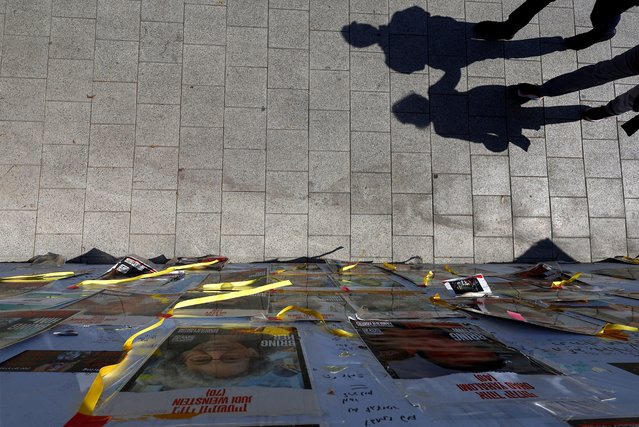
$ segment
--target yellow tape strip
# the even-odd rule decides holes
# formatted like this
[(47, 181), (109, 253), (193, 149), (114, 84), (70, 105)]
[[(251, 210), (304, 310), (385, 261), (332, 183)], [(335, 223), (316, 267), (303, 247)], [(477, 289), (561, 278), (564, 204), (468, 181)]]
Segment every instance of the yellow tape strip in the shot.
[(219, 260), (215, 260), (206, 262), (177, 266), (172, 266), (160, 271), (140, 275), (135, 277), (120, 279), (111, 279), (103, 280), (99, 279), (89, 280), (85, 280), (73, 286), (78, 287), (86, 285), (102, 285), (121, 284), (143, 279), (159, 277), (176, 271), (201, 268), (215, 264), (219, 262)]
[(607, 338), (624, 340), (628, 340), (628, 338), (624, 332), (639, 332), (639, 328), (620, 324), (616, 324), (608, 323), (595, 335)]
[(340, 268), (338, 272), (341, 273), (343, 273), (352, 269), (356, 267), (359, 263), (357, 261), (356, 263), (344, 266), (345, 267)]
[(430, 284), (430, 282), (434, 276), (434, 275), (433, 271), (430, 271), (424, 276), (423, 281), (423, 286), (429, 286)]
[(582, 272), (577, 272), (572, 276), (568, 279), (566, 279), (558, 281), (553, 281), (551, 285), (551, 288), (557, 288), (561, 289), (565, 285), (567, 285), (578, 279), (582, 274)]
[(355, 335), (349, 332), (342, 329), (333, 328), (329, 328), (322, 314), (315, 310), (310, 309), (296, 306), (290, 305), (280, 311), (275, 318), (282, 319), (284, 315), (288, 312), (293, 310), (298, 311), (313, 317), (319, 320), (328, 331), (330, 333), (337, 336), (342, 337), (352, 337)]
[(46, 282), (53, 281), (61, 279), (75, 275), (75, 273), (70, 271), (64, 272), (56, 272), (46, 273), (34, 275), (24, 275), (4, 277), (0, 277), (0, 282), (10, 281), (13, 282), (26, 282), (41, 281)]
[(392, 271), (396, 271), (397, 269), (397, 267), (391, 263), (385, 262), (384, 261), (383, 266), (386, 268)]
[[(161, 326), (168, 317), (172, 316), (175, 309), (196, 305), (242, 297), (286, 286), (293, 285), (287, 280), (246, 290), (207, 297), (198, 298), (191, 300), (181, 302), (167, 312), (162, 318), (152, 325), (134, 334), (127, 339), (123, 345), (123, 350), (127, 352), (131, 350), (135, 339), (141, 335)], [(91, 385), (81, 404), (78, 412), (84, 415), (92, 415), (96, 405), (104, 389), (104, 377), (119, 367), (126, 360), (124, 359), (118, 364), (106, 366), (100, 369), (94, 381)], [(283, 328), (272, 329), (274, 333)]]
[(454, 275), (460, 275), (454, 271), (448, 264), (445, 264), (443, 267), (444, 270)]

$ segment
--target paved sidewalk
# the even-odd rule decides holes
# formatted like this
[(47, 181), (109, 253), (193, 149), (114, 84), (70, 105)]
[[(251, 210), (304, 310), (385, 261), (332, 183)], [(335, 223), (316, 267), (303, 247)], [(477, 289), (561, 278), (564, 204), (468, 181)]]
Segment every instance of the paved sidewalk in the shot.
[[(638, 78), (552, 99), (517, 105), (504, 86), (525, 81), (535, 83), (607, 58), (639, 43), (639, 9), (624, 14), (615, 38), (579, 52), (557, 50), (557, 37), (587, 30), (591, 0), (557, 0), (519, 34), (515, 42), (484, 42), (469, 39), (472, 22), (506, 17), (521, 1), (397, 0), (0, 0), (1, 63), (0, 68), (0, 261), (19, 260), (48, 251), (74, 256), (95, 246), (114, 255), (166, 256), (223, 253), (237, 262), (318, 254), (344, 245), (334, 256), (344, 259), (401, 260), (417, 254), (433, 262), (506, 262), (522, 257), (552, 258), (561, 252), (579, 261), (594, 261), (609, 256), (639, 253), (639, 136), (628, 138), (618, 126), (632, 115), (590, 123), (578, 121), (578, 105), (601, 105), (638, 82)], [(372, 33), (350, 25), (354, 21), (376, 27)]]

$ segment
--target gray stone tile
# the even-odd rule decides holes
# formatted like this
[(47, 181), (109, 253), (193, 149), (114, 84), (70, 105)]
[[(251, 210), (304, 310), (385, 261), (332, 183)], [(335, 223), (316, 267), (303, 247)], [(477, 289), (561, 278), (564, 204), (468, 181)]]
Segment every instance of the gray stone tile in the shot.
[(351, 130), (358, 131), (367, 131), (390, 132), (390, 118), (388, 93), (360, 92), (351, 92)]
[(168, 1), (164, 0), (142, 0), (141, 7), (141, 17), (142, 21), (172, 22), (181, 23), (184, 21), (184, 0), (172, 0)]
[(182, 92), (181, 117), (181, 122), (182, 126), (219, 127), (223, 127), (224, 113), (224, 88), (216, 86), (205, 86), (183, 85)]
[[(582, 66), (582, 64), (593, 64), (602, 61), (611, 59), (611, 49), (609, 43), (597, 43), (587, 48), (577, 52), (578, 63)], [(576, 33), (580, 34), (589, 30), (585, 28), (576, 28)], [(588, 26), (591, 25), (588, 18)]]
[(321, 70), (348, 70), (350, 67), (349, 50), (349, 45), (345, 42), (341, 32), (335, 31), (310, 31), (310, 69)]
[(175, 63), (182, 63), (182, 48), (184, 41), (182, 23), (154, 22), (141, 22), (139, 61)]
[[(578, 262), (591, 262), (591, 247), (590, 238), (553, 238), (553, 243), (563, 252)], [(555, 256), (556, 258), (559, 254), (557, 252)]]
[(86, 212), (84, 219), (84, 230), (82, 242), (82, 246), (88, 250), (90, 248), (99, 248), (104, 251), (117, 257), (126, 255), (129, 248), (129, 231), (131, 214), (128, 212)]
[(266, 213), (289, 214), (304, 214), (308, 213), (308, 172), (271, 171), (267, 171), (266, 176)]
[(391, 178), (390, 174), (384, 173), (351, 173), (351, 210), (353, 214), (392, 214), (391, 182)]
[(551, 197), (552, 229), (553, 233), (553, 237), (589, 237), (588, 214), (588, 203), (586, 198), (567, 198)]
[(607, 178), (621, 178), (621, 167), (619, 149), (617, 141), (603, 140), (591, 140), (589, 141), (584, 141), (584, 155), (585, 173), (586, 177)]
[(388, 14), (388, 7), (389, 3), (388, 0), (352, 0), (350, 3), (350, 11), (353, 13), (359, 13), (382, 14)]
[[(636, 137), (628, 137), (620, 127), (618, 133), (619, 137), (618, 137), (620, 152), (620, 158), (626, 160), (639, 159), (639, 150), (636, 149)], [(624, 123), (619, 123), (618, 122), (619, 126)]]
[[(469, 65), (467, 72), (469, 76), (486, 77), (498, 77), (505, 78), (505, 62), (503, 58), (503, 51), (501, 46), (493, 44), (488, 44), (481, 40), (467, 40), (467, 47)], [(451, 43), (451, 47), (458, 47)]]
[(44, 254), (48, 252), (52, 252), (61, 255), (67, 259), (70, 259), (83, 253), (82, 248), (82, 235), (78, 234), (35, 234), (35, 241), (34, 254)]
[(549, 7), (541, 11), (539, 15), (540, 29), (540, 35), (546, 37), (561, 36), (565, 38), (575, 35), (574, 30), (575, 25), (574, 18), (574, 14), (570, 13), (566, 13), (566, 10), (561, 8)]
[(565, 51), (559, 51), (546, 54), (542, 58), (542, 73), (544, 82), (550, 79), (563, 74), (573, 71), (577, 68), (576, 56), (576, 52), (571, 50), (567, 50)]
[(223, 192), (222, 197), (222, 220), (221, 229), (223, 235), (264, 235), (265, 211), (265, 193), (261, 192)]
[(337, 31), (341, 30), (345, 23), (349, 22), (349, 6), (347, 3), (340, 0), (310, 0), (310, 26), (312, 30), (330, 30)]
[(639, 161), (635, 160), (623, 160), (622, 163), (623, 178), (624, 192), (625, 197), (630, 198), (639, 198)]
[(307, 236), (308, 220), (307, 215), (279, 214), (266, 214), (265, 225), (265, 259), (278, 258), (292, 258), (307, 255)]
[(462, 139), (445, 138), (433, 133), (431, 138), (432, 152), (432, 165), (433, 173), (452, 173), (456, 174), (465, 173), (470, 173), (470, 157), (469, 142)]
[(331, 258), (338, 260), (350, 260), (350, 236), (314, 236), (308, 235), (308, 252), (309, 256), (317, 256), (332, 251), (341, 246), (342, 248), (330, 254)]
[(327, 236), (331, 235), (333, 236), (337, 235), (350, 236), (350, 224), (351, 216), (350, 205), (350, 193), (309, 193), (308, 209), (309, 227), (308, 231), (309, 235)]
[(163, 255), (169, 258), (176, 256), (175, 249), (175, 234), (162, 234), (158, 235), (150, 234), (129, 234), (129, 253), (133, 254), (137, 254), (148, 259), (161, 255)]
[(621, 24), (617, 30), (617, 34), (615, 38), (611, 40), (612, 47), (623, 47), (628, 48), (632, 47), (636, 45), (636, 39), (634, 30), (639, 23), (639, 17), (637, 13), (628, 13), (624, 15)]
[(180, 153), (179, 168), (202, 169), (222, 169), (223, 128), (196, 128), (182, 127), (180, 137)]
[(473, 208), (472, 207), (471, 176), (459, 174), (439, 174), (434, 176), (433, 183), (433, 189), (434, 211), (435, 215), (472, 215)]
[(95, 35), (95, 30), (96, 24), (94, 19), (64, 18), (53, 17), (51, 23), (51, 30), (50, 43), (48, 55), (52, 58), (81, 59), (94, 59)]
[(309, 153), (309, 192), (351, 192), (350, 173), (350, 157), (348, 152), (313, 151)]
[(36, 212), (28, 211), (0, 211), (0, 237), (4, 243), (0, 247), (0, 260), (5, 261), (23, 261), (29, 258), (33, 255), (33, 247), (36, 222)]
[(13, 210), (33, 210), (37, 209), (40, 173), (41, 169), (40, 166), (20, 165), (0, 165), (0, 176), (2, 176), (2, 191), (0, 191), (0, 204), (4, 209)]
[(262, 108), (266, 106), (267, 68), (237, 67), (227, 67), (226, 76), (226, 91), (225, 106), (248, 107)]
[(269, 7), (271, 8), (290, 9), (309, 10), (309, 0), (270, 0)]
[(419, 94), (426, 92), (430, 85), (428, 74), (415, 73), (411, 74), (390, 73), (391, 91), (391, 100), (392, 108), (394, 113), (416, 113), (427, 114), (430, 112), (428, 100), (421, 98)]
[(88, 146), (84, 145), (52, 145), (44, 144), (42, 151), (42, 169), (40, 179), (40, 188), (86, 188), (86, 173), (88, 158)]
[(206, 213), (177, 213), (175, 245), (175, 252), (181, 256), (202, 256), (200, 254), (219, 253), (220, 247), (220, 214)]
[(378, 257), (392, 259), (392, 244), (391, 215), (351, 215), (351, 258), (363, 258)]
[[(617, 124), (614, 119), (608, 119), (595, 122), (582, 121), (582, 136), (584, 140), (584, 144), (586, 144), (588, 140), (596, 139), (601, 140), (601, 139), (616, 140), (618, 137), (617, 128)], [(597, 104), (585, 102), (585, 104), (590, 104), (593, 106), (597, 106)], [(606, 99), (606, 101), (614, 98), (614, 95)]]
[(392, 189), (393, 193), (432, 193), (431, 162), (430, 155), (423, 153), (392, 153)]
[(182, 83), (189, 85), (210, 85), (223, 86), (225, 77), (225, 48), (221, 46), (199, 45), (183, 45), (183, 64)]
[(541, 73), (541, 61), (519, 60), (510, 60), (506, 59), (505, 64), (505, 69), (506, 85), (515, 85), (524, 82), (535, 84), (542, 84)]
[(226, 108), (224, 122), (224, 144), (225, 148), (241, 148), (262, 149), (266, 149), (266, 112), (258, 108)]
[(309, 115), (309, 150), (350, 151), (350, 113), (346, 111), (310, 110)]
[(308, 56), (309, 54), (307, 50), (288, 49), (268, 49), (268, 88), (308, 89), (309, 71), (309, 61)]
[(632, 238), (639, 238), (639, 199), (625, 199), (625, 216), (627, 232), (627, 237)]
[(131, 207), (131, 196), (133, 173), (133, 169), (117, 167), (113, 168), (101, 168), (89, 167), (87, 170), (87, 183), (85, 205), (85, 211), (130, 211)]
[(532, 139), (527, 151), (524, 151), (517, 147), (511, 145), (509, 148), (510, 166), (510, 176), (527, 176), (546, 177), (548, 172), (546, 161), (546, 147), (543, 139)]
[(546, 124), (546, 137), (547, 155), (551, 157), (571, 157), (580, 158), (583, 154), (582, 150), (581, 131), (581, 126), (579, 121), (574, 122), (550, 124)]
[(3, 155), (0, 158), (0, 164), (11, 165), (40, 165), (41, 159), (42, 137), (43, 127), (42, 123), (32, 122), (20, 122), (0, 121), (0, 134), (2, 134), (1, 142), (3, 151)]
[(550, 196), (578, 197), (585, 197), (586, 193), (584, 172), (584, 168), (582, 159), (559, 158), (548, 158), (548, 173)]
[(509, 117), (468, 116), (468, 129), (470, 141), (474, 143), (470, 146), (471, 155), (494, 156), (506, 156), (508, 147), (518, 142), (527, 145), (522, 136), (522, 132), (518, 130), (508, 136), (508, 125), (513, 126), (517, 119), (513, 120)]
[(421, 257), (424, 262), (429, 263), (433, 261), (433, 236), (401, 236), (393, 235), (393, 260), (399, 261), (403, 261), (415, 256)]
[(591, 218), (590, 223), (591, 247), (592, 261), (596, 262), (603, 259), (620, 255), (627, 255), (628, 253), (626, 238), (626, 221), (622, 218)]
[(186, 4), (184, 11), (184, 42), (190, 44), (226, 45), (226, 7), (222, 6), (202, 5)]
[(177, 190), (178, 157), (179, 147), (151, 147), (137, 147), (135, 151), (133, 185), (133, 189), (173, 190)]
[(442, 265), (447, 264), (471, 264), (475, 262), (473, 257), (434, 257), (432, 261), (436, 264)]
[(353, 132), (351, 136), (351, 170), (354, 172), (391, 172), (390, 139), (390, 134), (378, 132)]
[(176, 105), (141, 104), (137, 107), (136, 130), (136, 145), (143, 146), (178, 146), (180, 139), (180, 106)]
[(475, 263), (513, 262), (513, 249), (514, 243), (512, 237), (475, 237), (474, 247), (475, 257)]
[(140, 16), (141, 6), (139, 1), (117, 0), (98, 0), (97, 17), (96, 35), (98, 39), (123, 40), (127, 40), (138, 41), (140, 30)]
[(421, 236), (433, 236), (433, 199), (432, 195), (422, 194), (393, 194), (392, 199), (393, 211), (393, 232), (394, 236), (404, 235)]
[(628, 239), (627, 242), (628, 248), (628, 252), (630, 256), (635, 256), (636, 258), (636, 254), (639, 254), (639, 239)]
[(473, 242), (473, 220), (472, 216), (434, 215), (434, 257), (465, 257), (472, 258), (474, 255)]
[(11, 12), (6, 14), (5, 18), (4, 31), (5, 35), (49, 36), (50, 28), (51, 4), (51, 0), (6, 0), (6, 10)]
[(95, 44), (94, 79), (98, 81), (107, 81), (136, 82), (138, 78), (138, 57), (139, 43), (128, 41), (97, 40)]
[(0, 78), (0, 92), (2, 95), (0, 101), (0, 120), (41, 121), (42, 121), (45, 111), (45, 106), (44, 97), (46, 85), (46, 80), (40, 79), (28, 79)]
[(516, 217), (550, 217), (550, 212), (548, 178), (544, 177), (511, 177), (512, 203), (513, 215)]
[(415, 113), (403, 113), (403, 117), (408, 117), (408, 123), (402, 123), (395, 114), (391, 115), (391, 152), (430, 152), (431, 148), (431, 136), (429, 128), (420, 128), (411, 123), (427, 122), (431, 121), (427, 115)]
[(545, 243), (538, 244), (546, 239), (551, 239), (551, 218), (529, 218), (515, 217), (513, 220), (514, 244), (514, 254), (516, 259), (523, 261), (546, 260), (551, 259), (553, 255), (552, 245)]
[(384, 63), (384, 55), (379, 53), (357, 52), (352, 52), (350, 56), (351, 84), (351, 90), (364, 91), (373, 91), (390, 92), (390, 75), (388, 66)]
[(132, 190), (131, 205), (131, 219), (130, 234), (175, 234), (175, 230), (176, 214), (175, 210), (176, 200), (176, 191), (172, 190)]
[(609, 179), (587, 178), (587, 189), (589, 213), (591, 217), (624, 217), (624, 201), (622, 183), (621, 179)]
[(227, 25), (232, 26), (255, 27), (268, 27), (268, 0), (227, 0)]
[(350, 105), (349, 99), (350, 83), (348, 71), (330, 71), (310, 70), (310, 109), (337, 110), (348, 110)]
[(91, 130), (89, 156), (89, 166), (98, 167), (132, 167), (135, 142), (135, 127), (130, 125), (92, 125)]
[(474, 232), (475, 236), (490, 237), (501, 237), (512, 236), (512, 215), (511, 198), (507, 196), (473, 196), (473, 202), (474, 224)]
[(269, 9), (269, 47), (274, 48), (309, 49), (309, 11), (291, 10)]
[(86, 101), (88, 97), (92, 94), (92, 85), (93, 61), (83, 60), (51, 59), (50, 58), (48, 68), (47, 90), (46, 95), (47, 100), (70, 101)]
[(193, 212), (216, 213), (221, 212), (221, 198), (222, 172), (217, 170), (187, 169), (183, 169), (178, 171), (178, 181), (177, 212)]
[(269, 130), (267, 133), (267, 159), (266, 168), (269, 170), (292, 171), (308, 171), (308, 137), (307, 132), (299, 130)]
[(472, 164), (473, 190), (473, 195), (510, 195), (509, 170), (509, 162), (507, 157), (503, 156), (472, 156), (471, 162)]
[(94, 96), (92, 104), (91, 115), (91, 123), (98, 124), (113, 124), (134, 125), (136, 122), (136, 83), (131, 83), (94, 82), (93, 91)]
[(41, 37), (19, 36), (5, 35), (2, 41), (2, 61), (1, 76), (6, 77), (39, 78), (47, 78), (47, 68), (49, 41), (49, 37)]
[(85, 193), (85, 189), (41, 189), (39, 193), (38, 204), (38, 215), (36, 233), (61, 234), (79, 234), (83, 232), (84, 203)]
[(228, 66), (236, 66), (267, 67), (267, 28), (241, 27), (227, 27), (227, 44)]
[(304, 90), (282, 89), (268, 89), (268, 99), (267, 122), (268, 129), (308, 129), (308, 112), (309, 106), (308, 91)]
[(221, 235), (221, 253), (222, 253), (238, 262), (254, 262), (264, 260), (264, 235), (257, 236), (251, 235), (244, 236), (232, 235)]
[(152, 63), (140, 63), (138, 77), (138, 103), (165, 104), (180, 104), (181, 71), (181, 64)]
[(53, 0), (52, 5), (52, 15), (55, 16), (67, 17), (84, 18), (95, 18), (97, 13), (97, 0)]
[(223, 191), (265, 191), (265, 174), (266, 154), (264, 150), (230, 149), (224, 149), (223, 172)]

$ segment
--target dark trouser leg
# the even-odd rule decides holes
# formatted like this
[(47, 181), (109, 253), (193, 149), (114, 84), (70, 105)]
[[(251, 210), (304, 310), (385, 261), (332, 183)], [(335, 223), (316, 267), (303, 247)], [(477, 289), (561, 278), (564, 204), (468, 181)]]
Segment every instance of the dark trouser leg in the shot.
[[(532, 20), (534, 16), (555, 0), (526, 0), (524, 3), (511, 13), (505, 22), (508, 26), (508, 28), (512, 30), (513, 34), (520, 30)], [(615, 0), (606, 0), (610, 2)]]
[(604, 34), (610, 32), (615, 29), (619, 22), (622, 14), (630, 8), (637, 5), (637, 0), (597, 0), (591, 13), (590, 17), (593, 27), (593, 32)]

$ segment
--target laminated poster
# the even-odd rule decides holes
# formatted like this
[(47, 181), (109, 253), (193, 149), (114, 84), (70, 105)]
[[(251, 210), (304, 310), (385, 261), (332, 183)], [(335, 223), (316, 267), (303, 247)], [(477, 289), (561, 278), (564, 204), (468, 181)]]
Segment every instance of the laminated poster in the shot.
[(375, 319), (417, 319), (455, 317), (465, 317), (464, 313), (460, 311), (454, 311), (431, 303), (429, 299), (421, 293), (415, 292), (388, 291), (386, 292), (351, 292), (347, 298), (357, 310), (357, 315), (358, 319), (366, 320)]
[(456, 279), (448, 280), (444, 282), (444, 285), (452, 295), (456, 296), (471, 297), (478, 297), (488, 295), (492, 293), (490, 288), (482, 274), (479, 275)]
[[(286, 307), (291, 305), (303, 308), (317, 311), (327, 320), (342, 320), (355, 313), (353, 309), (344, 298), (343, 296), (335, 292), (309, 291), (293, 291), (288, 289), (286, 290), (275, 290), (270, 293), (268, 316), (273, 317)], [(286, 320), (317, 320), (316, 318), (297, 311), (289, 311), (286, 315)]]
[(34, 282), (12, 282), (4, 281), (0, 283), (0, 299), (9, 298), (42, 288), (43, 287), (49, 285), (50, 282), (44, 282), (40, 281)]
[(0, 311), (15, 310), (34, 310), (58, 308), (64, 306), (92, 295), (96, 291), (65, 291), (61, 292), (57, 291), (39, 290), (35, 290), (16, 297), (0, 299)]
[(83, 373), (97, 373), (102, 367), (119, 363), (126, 354), (122, 351), (87, 351), (65, 350), (26, 350), (0, 364), (0, 372), (60, 372)]
[(221, 326), (217, 327), (179, 327), (166, 339), (118, 393), (113, 396), (99, 412), (104, 415), (125, 416), (168, 414), (187, 417), (208, 414), (220, 419), (256, 416), (310, 415), (317, 413), (317, 404), (312, 390), (305, 360), (296, 328), (290, 327), (241, 327)]
[[(232, 299), (208, 303), (177, 309), (174, 310), (174, 315), (178, 316), (182, 315), (212, 317), (246, 317), (265, 316), (267, 312), (269, 295), (268, 293), (258, 293), (260, 294), (251, 295), (236, 299)], [(227, 292), (205, 292), (189, 291), (181, 295), (178, 302), (194, 299), (224, 294)]]
[(0, 348), (3, 348), (31, 337), (51, 328), (78, 313), (78, 310), (40, 310), (38, 311), (12, 311), (0, 312)]

